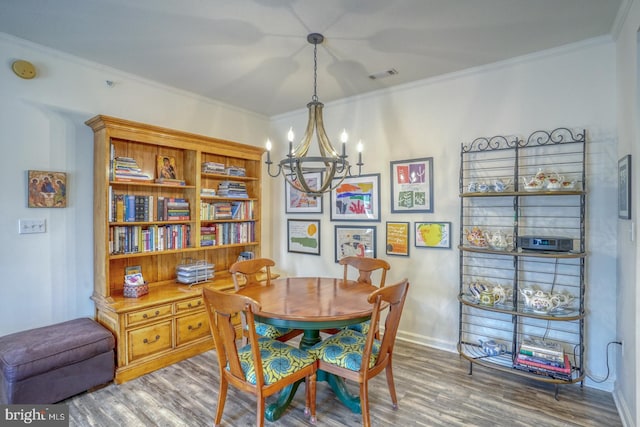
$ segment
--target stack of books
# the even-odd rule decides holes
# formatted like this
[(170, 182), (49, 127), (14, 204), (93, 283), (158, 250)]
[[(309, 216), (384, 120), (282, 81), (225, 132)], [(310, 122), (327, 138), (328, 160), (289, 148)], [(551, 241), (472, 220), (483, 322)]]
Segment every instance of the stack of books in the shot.
[(556, 379), (566, 380), (568, 381), (572, 379), (571, 370), (571, 366), (569, 358), (560, 344), (539, 339), (533, 339), (529, 340), (524, 340), (521, 344), (519, 352), (515, 359), (514, 368), (550, 377)]
[(246, 185), (244, 182), (228, 181), (222, 181), (219, 185), (218, 192), (218, 196), (222, 197), (239, 198), (248, 198), (248, 194), (246, 189)]
[(186, 199), (180, 198), (168, 198), (164, 200), (164, 220), (169, 221), (182, 221), (190, 219), (190, 212), (189, 203)]
[(153, 178), (142, 171), (134, 158), (118, 156), (113, 160), (113, 175), (115, 181), (149, 181)]
[(217, 225), (213, 224), (208, 226), (201, 226), (200, 233), (200, 242), (201, 246), (216, 246), (216, 226)]
[(221, 163), (215, 162), (203, 162), (201, 165), (203, 174), (204, 173), (208, 173), (225, 174), (225, 165)]
[(164, 178), (156, 178), (154, 182), (160, 184), (178, 186), (185, 186), (186, 182), (185, 181), (180, 179)]
[(216, 195), (216, 190), (214, 189), (205, 188), (201, 188), (201, 192), (200, 193), (201, 197), (215, 197)]
[(231, 166), (227, 168), (226, 169), (226, 174), (232, 176), (236, 176), (245, 177), (246, 175), (246, 169), (241, 167)]

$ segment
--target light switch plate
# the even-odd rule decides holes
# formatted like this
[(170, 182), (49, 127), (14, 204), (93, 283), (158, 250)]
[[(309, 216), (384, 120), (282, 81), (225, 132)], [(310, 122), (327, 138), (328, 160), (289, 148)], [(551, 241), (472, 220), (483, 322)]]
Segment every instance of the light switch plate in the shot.
[(19, 231), (18, 229), (19, 234), (46, 233), (46, 226), (45, 219), (20, 219), (19, 222)]

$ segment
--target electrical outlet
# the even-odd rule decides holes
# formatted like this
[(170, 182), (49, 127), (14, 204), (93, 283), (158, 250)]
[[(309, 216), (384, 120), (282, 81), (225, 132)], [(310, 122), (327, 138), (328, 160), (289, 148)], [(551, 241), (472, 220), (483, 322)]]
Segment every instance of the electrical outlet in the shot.
[(46, 226), (45, 219), (20, 219), (19, 222), (19, 231), (18, 229), (19, 234), (46, 233)]

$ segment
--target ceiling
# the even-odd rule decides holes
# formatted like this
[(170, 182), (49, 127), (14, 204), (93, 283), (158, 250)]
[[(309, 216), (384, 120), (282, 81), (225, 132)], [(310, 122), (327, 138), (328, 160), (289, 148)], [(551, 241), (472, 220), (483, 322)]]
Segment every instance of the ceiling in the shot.
[[(100, 64), (269, 116), (304, 108), (313, 93), (313, 46), (306, 41), (307, 33), (320, 32), (326, 37), (318, 49), (318, 99), (325, 102), (470, 68), (611, 33), (615, 27), (618, 11), (631, 0), (252, 0), (0, 0), (0, 31)], [(398, 74), (373, 80), (369, 75), (396, 69)]]

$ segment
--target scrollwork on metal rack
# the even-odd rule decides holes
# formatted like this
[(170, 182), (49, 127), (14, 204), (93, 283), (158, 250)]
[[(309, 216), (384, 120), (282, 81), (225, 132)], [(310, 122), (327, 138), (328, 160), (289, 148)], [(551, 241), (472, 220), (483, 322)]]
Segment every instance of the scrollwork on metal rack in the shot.
[(462, 153), (489, 151), (505, 149), (512, 149), (522, 142), (516, 136), (494, 136), (489, 138), (482, 137), (477, 138), (468, 144), (462, 144)]
[(575, 133), (571, 130), (567, 128), (558, 128), (550, 132), (540, 130), (533, 132), (526, 140), (521, 140), (519, 143), (521, 147), (532, 146), (542, 146), (547, 145), (568, 143), (585, 142), (586, 138), (586, 130), (579, 131)]

